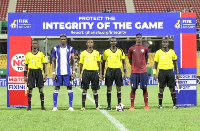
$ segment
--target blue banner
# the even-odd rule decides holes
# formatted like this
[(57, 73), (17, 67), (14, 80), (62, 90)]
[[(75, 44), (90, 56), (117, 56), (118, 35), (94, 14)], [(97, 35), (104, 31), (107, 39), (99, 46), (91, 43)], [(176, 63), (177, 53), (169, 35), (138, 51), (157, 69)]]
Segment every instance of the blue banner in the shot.
[[(44, 86), (53, 86), (53, 78), (47, 78), (47, 80), (44, 84)], [(157, 85), (158, 83), (158, 82), (153, 80), (153, 77), (149, 77), (148, 84), (149, 85)], [(6, 78), (1, 78), (0, 81), (0, 87), (6, 87)], [(80, 86), (80, 81), (79, 83), (78, 77), (73, 81), (72, 82), (73, 86), (76, 86), (74, 85), (79, 86)], [(127, 77), (127, 79), (123, 81), (124, 85), (130, 85), (130, 77)], [(103, 86), (104, 84), (105, 86), (105, 81), (103, 81), (99, 84)], [(115, 85), (115, 83), (112, 84)]]
[[(179, 85), (180, 93), (177, 93), (177, 102), (179, 106), (196, 106), (196, 81), (195, 83), (196, 75), (196, 32), (196, 13), (8, 13), (8, 50), (10, 50), (10, 44), (11, 36), (23, 37), (26, 36), (31, 38), (33, 36), (38, 36), (49, 37), (54, 36), (58, 37), (61, 34), (65, 34), (70, 37), (82, 37), (89, 38), (93, 36), (97, 37), (109, 37), (114, 36), (127, 37), (134, 36), (138, 33), (140, 33), (144, 36), (161, 36), (174, 35), (174, 49), (176, 53), (178, 58), (178, 62), (179, 70), (181, 77), (179, 81)], [(157, 83), (151, 76), (149, 79), (149, 85), (154, 84), (156, 85)], [(48, 79), (45, 85), (53, 85), (52, 79)], [(124, 86), (130, 84), (130, 79), (128, 79), (124, 82)], [(8, 66), (11, 59), (8, 52)], [(75, 84), (78, 85), (80, 84), (76, 79)], [(7, 69), (9, 75), (9, 66)], [(9, 100), (9, 92), (8, 94), (8, 102)], [(11, 42), (16, 43), (15, 40)], [(176, 86), (176, 92), (178, 89)], [(101, 84), (104, 85), (103, 81)]]
[(6, 87), (6, 82), (7, 84), (6, 79), (6, 78), (0, 78), (0, 87)]
[(172, 35), (182, 33), (196, 33), (196, 18), (184, 18), (180, 17), (180, 13), (8, 13), (8, 25), (9, 35), (16, 36), (58, 36), (64, 33), (68, 36), (134, 36), (138, 33), (142, 33), (143, 36), (159, 36)]

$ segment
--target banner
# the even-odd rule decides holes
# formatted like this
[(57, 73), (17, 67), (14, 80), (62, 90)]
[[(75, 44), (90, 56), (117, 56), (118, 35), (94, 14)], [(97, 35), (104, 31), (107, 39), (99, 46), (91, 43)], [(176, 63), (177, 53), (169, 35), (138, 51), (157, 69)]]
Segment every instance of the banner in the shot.
[(9, 36), (9, 53), (7, 54), (8, 62), (8, 69), (10, 70), (7, 70), (8, 74), (7, 94), (7, 106), (10, 107), (27, 107), (28, 104), (27, 97), (24, 92), (25, 88), (24, 79), (24, 66), (25, 56), (28, 51), (30, 51), (31, 43), (31, 37), (29, 36)]
[[(196, 13), (8, 13), (8, 46), (9, 44), (8, 53), (10, 55), (8, 58), (9, 67), (7, 68), (7, 72), (9, 77), (20, 77), (24, 75), (19, 71), (23, 70), (22, 66), (23, 64), (22, 57), (30, 48), (30, 42), (31, 36), (41, 36), (45, 37), (50, 36), (55, 36), (59, 37), (63, 33), (70, 37), (80, 37), (91, 38), (92, 36), (99, 37), (112, 37), (110, 36), (130, 37), (134, 36), (138, 33), (140, 33), (144, 36), (163, 36), (174, 35), (174, 49), (177, 55), (178, 59), (179, 73), (180, 71), (181, 76), (194, 76), (196, 77), (196, 69), (197, 65), (196, 60)], [(179, 106), (196, 106), (197, 102), (196, 95), (196, 87), (195, 78), (184, 80), (183, 81), (181, 77), (180, 82), (181, 91), (177, 95), (177, 102)], [(12, 105), (20, 105), (26, 101), (22, 93), (23, 89), (22, 83), (13, 83), (17, 85), (12, 87), (12, 83), (8, 83), (8, 89), (14, 89), (12, 90), (8, 90), (8, 108)], [(20, 100), (23, 96), (24, 102), (19, 101), (15, 101), (16, 94), (13, 92), (16, 92)], [(27, 43), (29, 43), (29, 47), (26, 47)], [(16, 46), (16, 40), (18, 41)], [(18, 92), (22, 94), (17, 93)]]
[(9, 13), (8, 15), (9, 33), (10, 35), (19, 36), (58, 36), (64, 33), (68, 36), (134, 36), (138, 33), (142, 33), (143, 36), (161, 36), (178, 34), (183, 33), (196, 33), (196, 18), (191, 18), (180, 17), (180, 13)]

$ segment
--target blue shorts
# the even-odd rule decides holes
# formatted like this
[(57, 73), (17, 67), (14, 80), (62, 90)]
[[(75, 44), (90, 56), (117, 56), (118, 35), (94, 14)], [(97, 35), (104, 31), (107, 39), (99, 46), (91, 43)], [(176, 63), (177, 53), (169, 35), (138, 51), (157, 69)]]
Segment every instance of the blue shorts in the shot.
[(131, 84), (131, 88), (134, 89), (138, 89), (138, 85), (140, 84), (140, 88), (143, 89), (147, 89), (148, 79), (148, 74), (146, 73), (131, 73), (131, 81), (130, 79)]
[(55, 81), (53, 81), (54, 86), (72, 86), (71, 77), (71, 75), (57, 75), (57, 80)]

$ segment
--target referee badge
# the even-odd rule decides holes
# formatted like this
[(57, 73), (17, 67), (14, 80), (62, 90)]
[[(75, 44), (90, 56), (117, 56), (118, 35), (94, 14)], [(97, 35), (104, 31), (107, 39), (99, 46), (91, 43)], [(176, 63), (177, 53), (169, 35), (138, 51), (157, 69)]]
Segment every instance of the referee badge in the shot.
[(34, 59), (31, 59), (31, 63), (34, 63)]

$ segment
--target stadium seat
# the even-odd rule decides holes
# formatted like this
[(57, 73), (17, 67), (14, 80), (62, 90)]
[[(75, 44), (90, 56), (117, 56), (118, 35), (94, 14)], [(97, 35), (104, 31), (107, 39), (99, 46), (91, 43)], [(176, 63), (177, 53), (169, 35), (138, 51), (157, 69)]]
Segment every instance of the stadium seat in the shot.
[(23, 12), (23, 10), (26, 10), (28, 12), (78, 12), (100, 12), (100, 13), (104, 11), (105, 7), (106, 9), (110, 8), (112, 12), (127, 12), (125, 2), (125, 0), (84, 0), (44, 0), (40, 1), (36, 0), (28, 0), (30, 1), (24, 0), (17, 0), (16, 11), (14, 12)]
[(52, 65), (53, 64), (49, 63), (47, 65), (47, 77), (52, 77)]
[(148, 62), (147, 67), (148, 67), (152, 68), (154, 64), (154, 59), (155, 53), (149, 53)]
[(8, 10), (9, 0), (0, 0), (0, 21), (5, 21), (7, 16)]
[(139, 0), (133, 0), (134, 5), (136, 13), (137, 12), (166, 12), (167, 8), (168, 8), (172, 11), (177, 10), (181, 10), (179, 9), (183, 10), (185, 8), (189, 8), (190, 6), (194, 8), (193, 9), (197, 14), (197, 18), (198, 22), (197, 24), (197, 28), (200, 28), (200, 4), (199, 0), (170, 0), (166, 1), (160, 0), (143, 0), (137, 1)]

